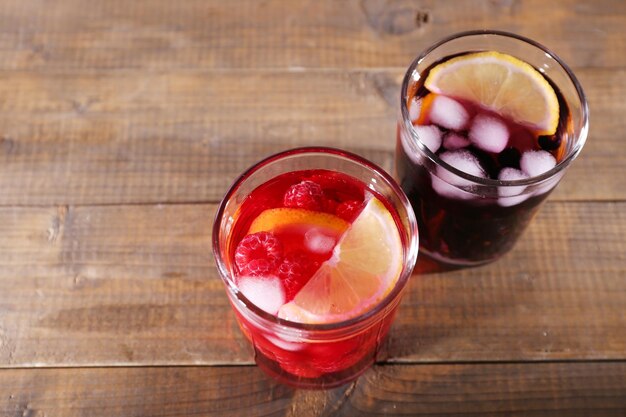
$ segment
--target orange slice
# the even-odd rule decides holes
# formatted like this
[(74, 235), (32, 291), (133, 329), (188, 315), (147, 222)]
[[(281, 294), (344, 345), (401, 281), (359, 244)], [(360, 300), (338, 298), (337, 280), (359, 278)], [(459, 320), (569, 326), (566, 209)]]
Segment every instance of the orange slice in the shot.
[(433, 92), (471, 101), (534, 128), (539, 135), (551, 135), (556, 131), (559, 117), (559, 104), (555, 91), (541, 73), (527, 63), (507, 54), (490, 51), (467, 54), (453, 58), (434, 67), (425, 80), (425, 86)]
[(366, 311), (383, 298), (394, 288), (402, 270), (403, 250), (400, 235), (396, 224), (391, 214), (380, 200), (372, 197), (365, 207), (342, 237), (329, 260), (323, 263), (321, 267), (291, 301), (280, 308), (278, 316), (292, 321), (308, 323), (327, 323), (345, 320), (358, 315)]
[(263, 211), (252, 223), (248, 231), (249, 234), (265, 231), (273, 231), (288, 226), (300, 225), (307, 226), (315, 226), (326, 229), (330, 229), (339, 235), (348, 229), (349, 223), (339, 217), (332, 214), (304, 209), (296, 208), (275, 208)]
[(426, 121), (434, 100), (437, 94), (429, 94), (422, 98), (421, 106), (421, 110), (419, 116), (415, 122), (418, 125), (422, 125), (426, 124)]

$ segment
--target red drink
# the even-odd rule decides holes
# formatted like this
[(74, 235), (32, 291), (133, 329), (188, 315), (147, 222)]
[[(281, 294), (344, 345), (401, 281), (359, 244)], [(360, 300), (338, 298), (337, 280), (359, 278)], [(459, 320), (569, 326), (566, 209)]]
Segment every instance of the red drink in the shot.
[(511, 35), (492, 32), (471, 32), (453, 37), (432, 48), (409, 68), (403, 86), (402, 119), (398, 128), (396, 160), (396, 176), (413, 205), (422, 235), (421, 242), (423, 252), (445, 263), (461, 265), (473, 265), (492, 261), (511, 249), (530, 221), (541, 203), (560, 180), (566, 167), (580, 151), (585, 141), (587, 128), (586, 104), (580, 87), (567, 68), (550, 63), (555, 58), (530, 41)]
[[(241, 287), (241, 280), (247, 276), (276, 277), (284, 294), (283, 304), (289, 302), (308, 281), (322, 263), (330, 258), (337, 243), (350, 224), (365, 206), (365, 187), (363, 183), (345, 174), (324, 170), (285, 172), (255, 189), (242, 204), (231, 234), (230, 255), (235, 264), (236, 283)], [(252, 246), (271, 245), (273, 252), (269, 253), (265, 250), (252, 251)]]
[[(415, 229), (408, 203), (395, 184), (380, 170), (361, 158), (334, 150), (317, 148), (292, 151), (262, 162), (241, 178), (243, 182), (259, 177), (240, 196), (245, 198), (224, 217), (233, 196), (243, 185), (237, 182), (226, 197), (216, 219), (216, 225), (229, 225), (216, 230), (216, 259), (230, 290), (229, 295), (242, 330), (255, 347), (256, 361), (266, 372), (284, 382), (301, 387), (319, 388), (341, 384), (356, 377), (374, 362), (382, 341), (389, 330), (401, 291), (411, 271), (415, 253)], [(267, 168), (271, 175), (260, 174)]]

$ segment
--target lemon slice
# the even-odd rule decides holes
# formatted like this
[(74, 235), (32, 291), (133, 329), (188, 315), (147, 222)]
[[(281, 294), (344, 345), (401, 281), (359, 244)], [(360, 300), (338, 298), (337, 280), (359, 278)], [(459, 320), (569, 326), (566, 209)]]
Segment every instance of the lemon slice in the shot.
[(345, 320), (358, 315), (366, 311), (383, 298), (395, 287), (401, 272), (403, 255), (401, 239), (397, 226), (391, 214), (380, 200), (372, 197), (365, 207), (342, 237), (334, 250), (332, 257), (322, 265), (309, 281), (297, 294), (292, 301), (282, 306), (278, 313), (279, 317), (298, 322), (311, 323), (329, 323)]
[(349, 223), (337, 216), (327, 213), (298, 208), (276, 208), (263, 211), (252, 223), (248, 231), (249, 234), (265, 231), (274, 231), (283, 227), (296, 225), (311, 226), (311, 225), (331, 230), (335, 232), (339, 235), (348, 229)]
[(454, 58), (433, 67), (425, 81), (425, 86), (433, 92), (471, 101), (534, 128), (539, 135), (551, 135), (556, 131), (559, 117), (559, 104), (555, 91), (545, 78), (532, 66), (510, 55), (492, 51), (467, 54)]

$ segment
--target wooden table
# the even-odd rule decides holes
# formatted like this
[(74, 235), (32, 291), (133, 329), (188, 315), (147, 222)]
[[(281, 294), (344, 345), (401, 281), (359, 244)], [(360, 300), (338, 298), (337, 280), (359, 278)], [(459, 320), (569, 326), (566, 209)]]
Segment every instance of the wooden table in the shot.
[[(626, 416), (626, 2), (620, 0), (434, 1), (374, 0), (324, 1), (117, 0), (87, 2), (83, 0), (4, 0), (0, 7), (0, 416), (294, 416), (327, 415)], [(456, 31), (483, 28), (503, 29), (526, 35), (548, 46), (573, 67), (587, 94), (591, 111), (591, 131), (585, 149), (511, 254), (488, 266), (413, 277), (384, 351), (386, 357), (352, 385), (324, 392), (294, 390), (272, 382), (255, 367), (250, 348), (237, 327), (211, 256), (210, 236), (215, 206), (237, 174), (264, 155), (300, 145), (330, 145), (354, 151), (392, 170), (400, 79), (412, 58), (429, 44)]]

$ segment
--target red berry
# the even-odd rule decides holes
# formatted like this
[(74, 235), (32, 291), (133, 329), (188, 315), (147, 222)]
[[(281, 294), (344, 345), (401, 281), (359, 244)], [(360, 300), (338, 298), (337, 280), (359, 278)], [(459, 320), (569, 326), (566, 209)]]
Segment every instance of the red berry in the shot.
[(287, 300), (291, 300), (308, 281), (319, 267), (318, 262), (311, 260), (306, 254), (299, 252), (287, 254), (277, 269), (277, 275), (282, 281), (285, 289)]
[(318, 184), (312, 181), (305, 180), (297, 184), (292, 185), (285, 194), (283, 202), (285, 207), (301, 208), (318, 211), (322, 209), (324, 194), (321, 186)]
[(241, 275), (261, 276), (271, 274), (283, 258), (283, 250), (282, 245), (278, 239), (270, 232), (258, 232), (244, 237), (239, 243), (235, 252), (235, 263), (239, 270)]
[(349, 200), (343, 202), (339, 204), (335, 212), (336, 215), (340, 217), (349, 222), (353, 220), (356, 216), (363, 208), (363, 203), (359, 201), (355, 200)]

